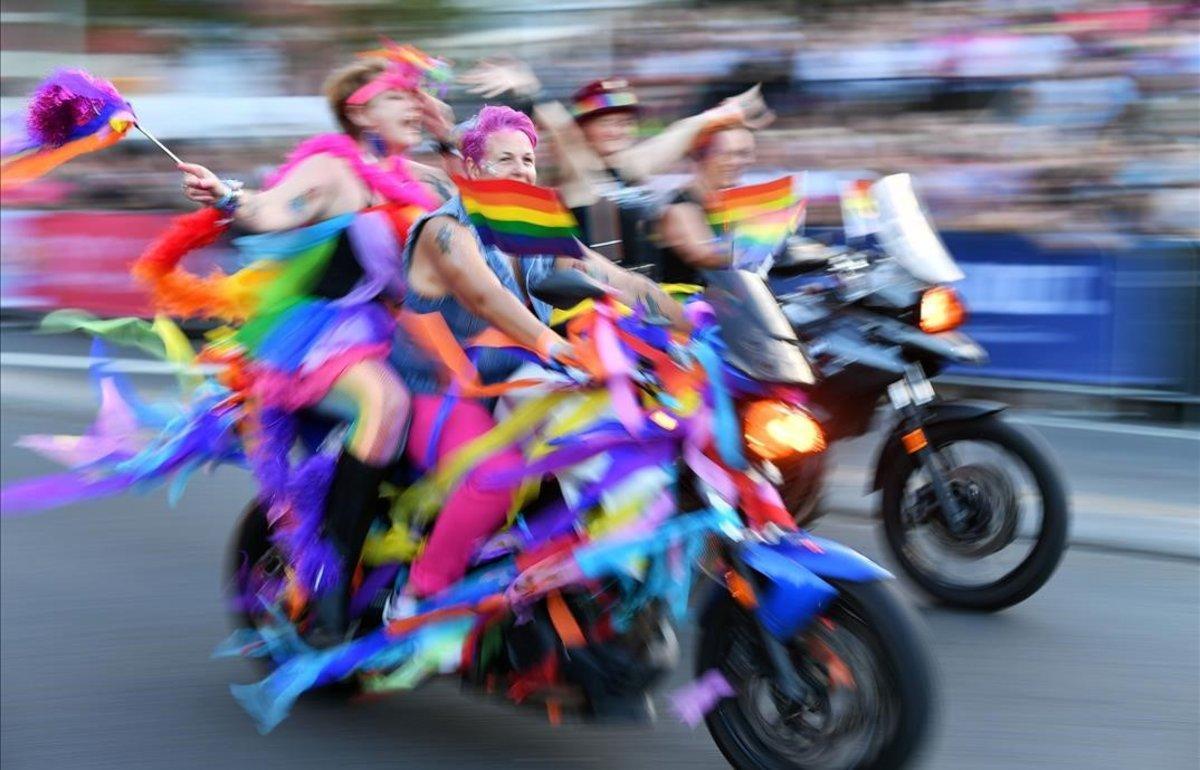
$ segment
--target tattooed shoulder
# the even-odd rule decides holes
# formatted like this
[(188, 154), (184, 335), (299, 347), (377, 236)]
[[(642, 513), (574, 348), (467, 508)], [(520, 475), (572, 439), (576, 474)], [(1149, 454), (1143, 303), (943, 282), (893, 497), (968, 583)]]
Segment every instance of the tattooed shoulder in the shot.
[(451, 240), (453, 236), (453, 229), (451, 225), (447, 223), (439, 224), (439, 228), (435, 236), (435, 242), (440, 252), (445, 255), (449, 254), (451, 250)]
[(448, 180), (436, 174), (430, 173), (426, 173), (420, 177), (420, 180), (430, 187), (443, 201), (448, 200), (453, 196), (453, 191)]

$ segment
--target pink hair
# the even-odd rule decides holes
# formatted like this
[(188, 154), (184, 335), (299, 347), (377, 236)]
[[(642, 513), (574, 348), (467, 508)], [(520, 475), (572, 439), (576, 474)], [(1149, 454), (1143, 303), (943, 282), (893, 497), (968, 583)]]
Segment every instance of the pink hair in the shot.
[(485, 154), (487, 138), (498, 131), (515, 130), (524, 133), (530, 140), (532, 147), (536, 148), (538, 141), (537, 131), (531, 119), (525, 114), (504, 106), (485, 106), (475, 117), (469, 130), (463, 134), (460, 144), (461, 152), (465, 158), (477, 164), (481, 163)]

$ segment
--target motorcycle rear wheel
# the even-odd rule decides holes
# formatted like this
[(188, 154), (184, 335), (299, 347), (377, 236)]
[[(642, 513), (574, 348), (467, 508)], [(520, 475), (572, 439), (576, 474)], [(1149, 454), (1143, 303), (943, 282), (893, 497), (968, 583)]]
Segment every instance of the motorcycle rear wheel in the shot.
[(706, 725), (719, 749), (733, 767), (743, 770), (882, 770), (906, 766), (920, 749), (932, 725), (935, 708), (935, 682), (926, 639), (918, 621), (890, 582), (853, 583), (834, 581), (839, 596), (787, 645), (798, 672), (811, 691), (805, 703), (787, 703), (776, 687), (752, 616), (726, 596), (710, 615), (701, 639), (697, 665), (699, 674), (718, 668), (733, 687), (736, 696), (723, 699), (706, 717)]
[[(1024, 428), (1007, 422), (996, 414), (984, 418), (932, 425), (925, 432), (930, 446), (939, 451), (960, 441), (991, 445), (1024, 466), (1036, 486), (1041, 501), (1040, 520), (1032, 547), (1020, 562), (997, 579), (980, 585), (967, 585), (936, 574), (933, 565), (925, 565), (910, 540), (914, 524), (905, 520), (905, 494), (910, 480), (918, 467), (907, 454), (902, 454), (892, 466), (884, 469), (881, 506), (885, 542), (905, 574), (936, 600), (953, 607), (981, 611), (998, 611), (1023, 601), (1042, 587), (1054, 573), (1066, 549), (1069, 524), (1069, 505), (1061, 474), (1044, 442)], [(1011, 534), (1015, 524), (1006, 524), (1000, 529)], [(977, 478), (981, 470), (992, 470), (984, 465), (974, 468)], [(985, 475), (975, 481), (986, 481)]]
[[(257, 628), (268, 619), (267, 611), (253, 607), (251, 600), (263, 586), (265, 561), (276, 558), (282, 566), (282, 556), (273, 556), (275, 547), (270, 538), (270, 530), (265, 507), (257, 501), (251, 501), (235, 526), (225, 565), (227, 599), (230, 603), (230, 621), (233, 628)], [(359, 681), (353, 677), (312, 691), (336, 698), (349, 698), (362, 691)], [(270, 658), (252, 660), (265, 676), (275, 669), (276, 665)], [(252, 587), (251, 581), (257, 581)]]

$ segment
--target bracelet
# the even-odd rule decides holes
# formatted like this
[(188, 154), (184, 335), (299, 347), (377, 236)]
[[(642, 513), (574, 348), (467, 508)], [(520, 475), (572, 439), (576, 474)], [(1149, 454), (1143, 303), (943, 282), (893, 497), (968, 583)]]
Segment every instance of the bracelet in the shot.
[(461, 157), (461, 152), (455, 143), (447, 141), (443, 139), (439, 139), (436, 143), (436, 149), (440, 155), (450, 155), (456, 157)]
[(213, 204), (215, 208), (223, 213), (228, 217), (232, 217), (237, 210), (241, 203), (244, 185), (241, 181), (232, 179), (220, 180), (230, 190)]

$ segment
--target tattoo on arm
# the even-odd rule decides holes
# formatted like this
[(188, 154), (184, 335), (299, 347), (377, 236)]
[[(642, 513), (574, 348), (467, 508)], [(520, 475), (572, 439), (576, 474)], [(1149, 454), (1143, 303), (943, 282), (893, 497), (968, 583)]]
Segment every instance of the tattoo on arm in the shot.
[(435, 174), (426, 174), (421, 177), (421, 180), (433, 189), (443, 200), (447, 200), (453, 197), (453, 192), (445, 179)]
[(316, 189), (310, 187), (288, 201), (288, 209), (295, 214), (303, 214), (309, 209), (316, 194)]
[(451, 250), (450, 246), (453, 233), (451, 226), (447, 224), (442, 224), (435, 237), (435, 242), (440, 252), (444, 255), (449, 255)]

